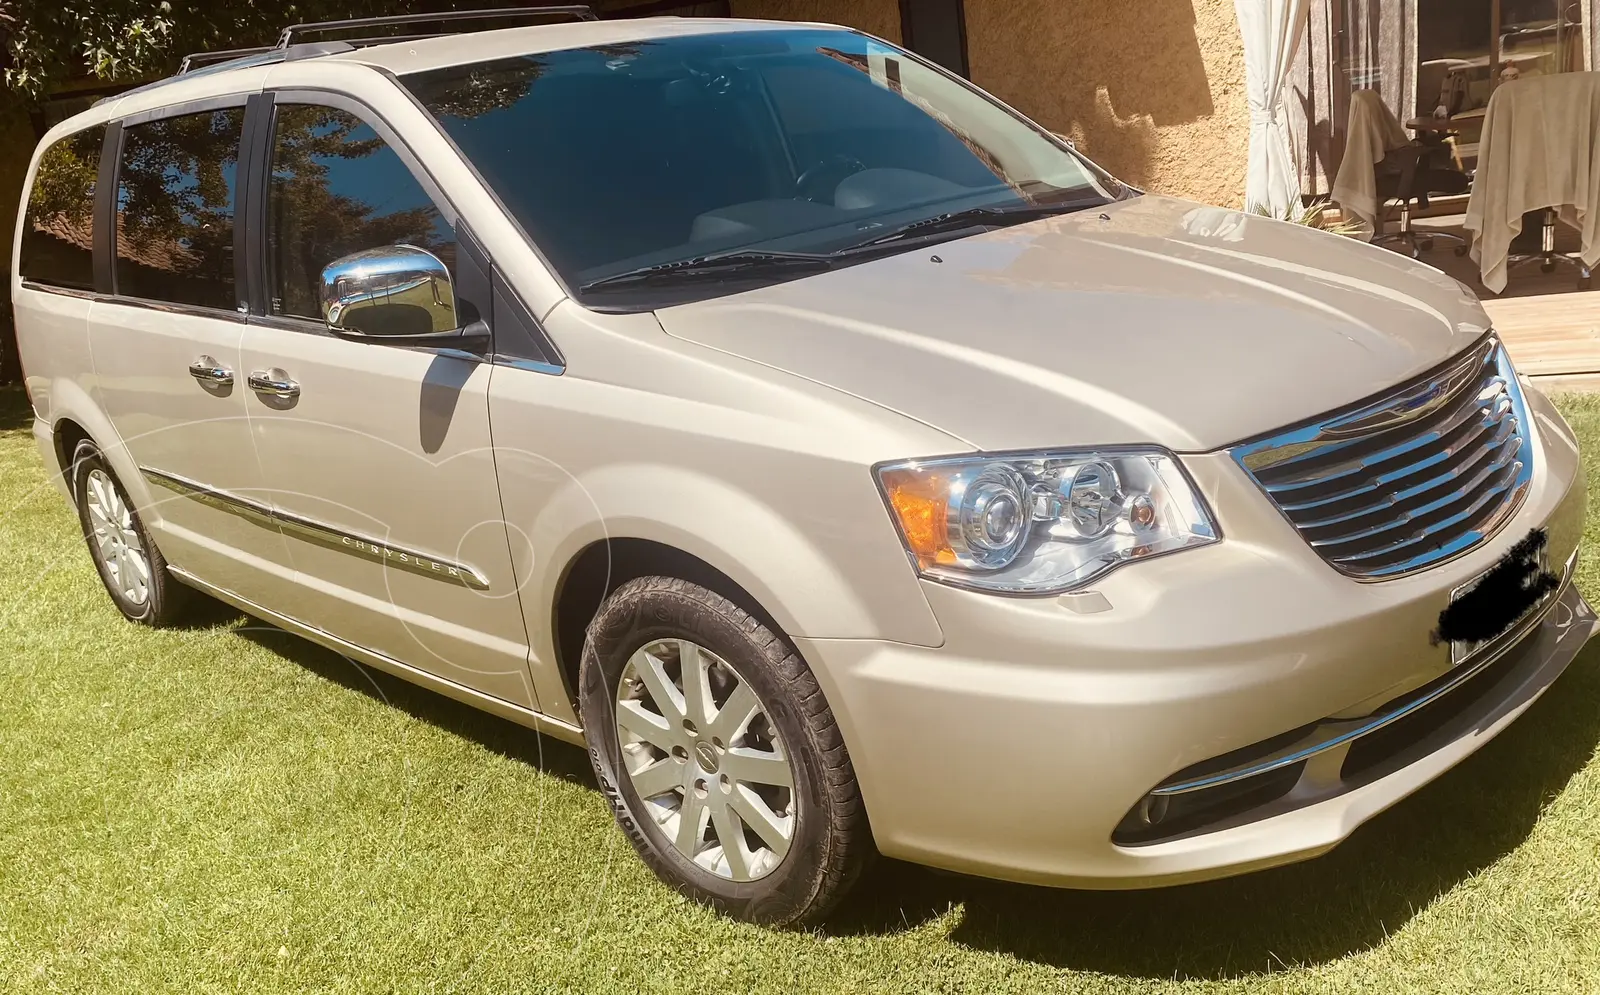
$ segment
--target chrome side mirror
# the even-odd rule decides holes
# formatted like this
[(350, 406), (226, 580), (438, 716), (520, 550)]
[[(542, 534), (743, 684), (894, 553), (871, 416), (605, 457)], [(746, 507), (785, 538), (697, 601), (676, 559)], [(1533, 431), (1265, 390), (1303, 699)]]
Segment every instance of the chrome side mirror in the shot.
[(488, 343), (488, 328), (480, 321), (463, 328), (459, 322), (453, 283), (448, 269), (436, 255), (415, 246), (400, 244), (366, 250), (342, 257), (322, 269), (321, 310), (328, 329), (339, 337), (403, 345), (470, 349)]

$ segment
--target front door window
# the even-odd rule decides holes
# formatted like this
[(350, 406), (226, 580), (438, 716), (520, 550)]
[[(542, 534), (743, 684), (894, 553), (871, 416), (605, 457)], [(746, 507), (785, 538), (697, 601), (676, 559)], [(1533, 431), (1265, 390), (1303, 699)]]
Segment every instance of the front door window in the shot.
[(320, 320), (320, 275), (324, 266), (350, 253), (401, 243), (427, 249), (454, 270), (455, 238), (453, 229), (392, 147), (385, 143), (371, 125), (345, 110), (321, 105), (285, 103), (277, 106), (269, 200), (270, 309), (272, 314)]

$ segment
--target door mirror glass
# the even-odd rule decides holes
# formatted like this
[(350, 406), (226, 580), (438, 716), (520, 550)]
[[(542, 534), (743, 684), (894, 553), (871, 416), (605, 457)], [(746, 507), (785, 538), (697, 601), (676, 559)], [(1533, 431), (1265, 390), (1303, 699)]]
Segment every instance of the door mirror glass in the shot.
[(365, 337), (418, 336), (450, 332), (459, 328), (452, 281), (446, 265), (428, 250), (400, 243), (343, 256), (321, 270), (321, 311), (329, 330)]

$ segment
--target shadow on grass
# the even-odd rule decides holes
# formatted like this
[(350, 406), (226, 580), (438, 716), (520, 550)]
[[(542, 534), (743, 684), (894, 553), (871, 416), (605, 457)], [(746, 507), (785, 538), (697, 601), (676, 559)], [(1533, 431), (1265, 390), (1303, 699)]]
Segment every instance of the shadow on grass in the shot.
[(25, 392), (21, 384), (2, 384), (0, 388), (0, 432), (8, 432), (28, 428), (33, 422), (33, 414)]
[[(1509, 853), (1528, 836), (1544, 808), (1589, 760), (1600, 734), (1600, 647), (1600, 641), (1584, 650), (1550, 691), (1502, 735), (1446, 775), (1370, 822), (1331, 853), (1311, 861), (1216, 882), (1142, 891), (1106, 892), (1053, 890), (942, 874), (895, 861), (881, 861), (824, 930), (829, 935), (881, 936), (913, 928), (960, 906), (962, 911), (950, 939), (963, 946), (1067, 969), (1146, 979), (1230, 979), (1327, 962), (1375, 947), (1431, 902)], [(595, 787), (585, 751), (369, 668), (273, 627), (250, 625), (238, 633), (331, 680), (552, 775)]]
[[(579, 748), (455, 700), (379, 670), (364, 665), (279, 628), (253, 621), (237, 629), (239, 637), (264, 647), (330, 681), (401, 710), (418, 719), (475, 742), (506, 757), (521, 761), (547, 774), (597, 788), (586, 752)], [(239, 612), (216, 603), (223, 619), (244, 617)]]

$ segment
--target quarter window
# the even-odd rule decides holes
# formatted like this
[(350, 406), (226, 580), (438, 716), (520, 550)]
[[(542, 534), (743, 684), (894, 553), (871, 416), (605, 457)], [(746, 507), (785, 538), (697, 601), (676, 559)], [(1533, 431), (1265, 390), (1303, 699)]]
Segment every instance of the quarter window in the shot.
[(103, 126), (72, 134), (54, 143), (41, 155), (24, 217), (19, 268), (21, 278), (41, 284), (92, 291), (93, 287), (94, 198), (105, 130)]
[(432, 251), (454, 272), (455, 232), (395, 150), (386, 144), (372, 127), (346, 111), (321, 105), (279, 104), (276, 113), (269, 206), (269, 249), (272, 267), (270, 312), (320, 320), (320, 272), (330, 263), (352, 253), (394, 244), (408, 244)]
[(236, 307), (234, 249), (235, 180), (244, 109), (236, 107), (168, 118), (126, 128), (117, 194), (116, 289), (119, 295), (230, 310)]

